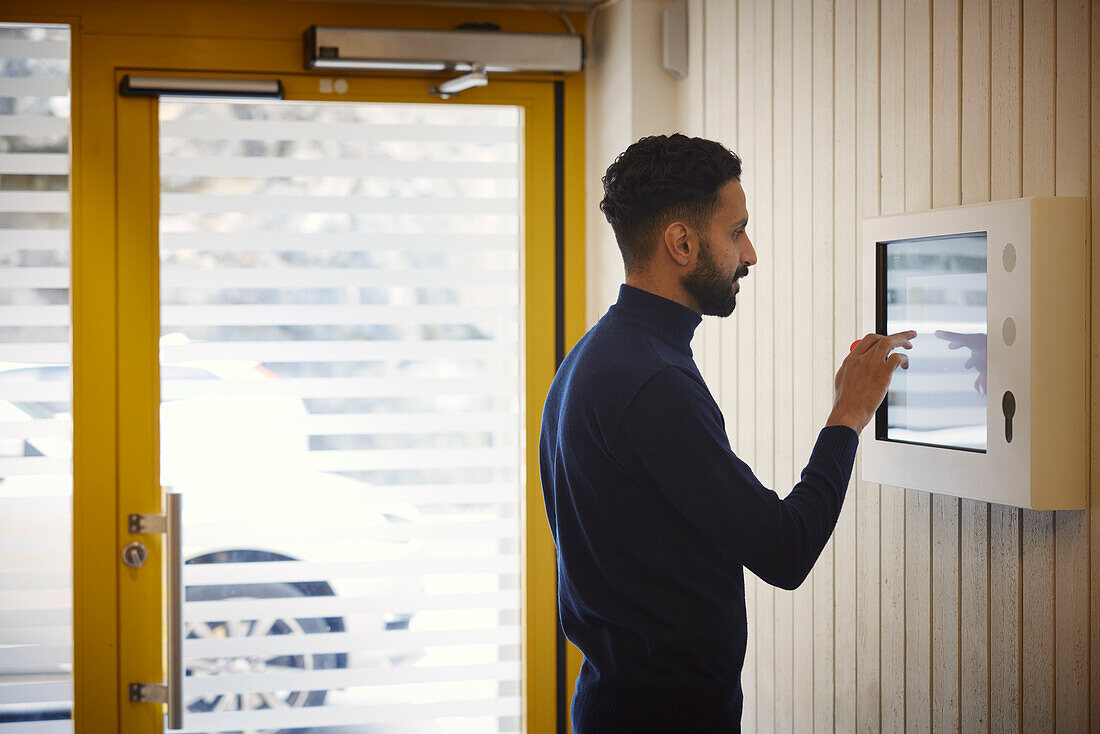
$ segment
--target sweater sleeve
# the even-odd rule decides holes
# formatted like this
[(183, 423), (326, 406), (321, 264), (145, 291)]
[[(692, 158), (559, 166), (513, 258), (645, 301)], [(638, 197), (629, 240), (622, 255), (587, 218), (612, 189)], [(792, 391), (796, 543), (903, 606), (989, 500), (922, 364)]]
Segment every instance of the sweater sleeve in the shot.
[(809, 573), (836, 525), (853, 465), (858, 436), (849, 426), (823, 428), (797, 486), (784, 498), (764, 487), (730, 448), (720, 411), (703, 384), (683, 369), (670, 366), (655, 374), (638, 392), (624, 414), (612, 444), (612, 453), (638, 482), (657, 491), (700, 533), (766, 582), (785, 589), (796, 589)]

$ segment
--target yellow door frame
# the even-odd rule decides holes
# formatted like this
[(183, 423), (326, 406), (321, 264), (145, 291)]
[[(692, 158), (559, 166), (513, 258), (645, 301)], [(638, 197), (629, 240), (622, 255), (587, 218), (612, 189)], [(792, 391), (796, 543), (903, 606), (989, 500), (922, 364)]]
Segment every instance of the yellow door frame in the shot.
[[(163, 512), (157, 469), (159, 297), (157, 232), (159, 189), (156, 164), (157, 114), (153, 100), (117, 97), (118, 81), (126, 71), (282, 79), (289, 99), (433, 102), (423, 91), (428, 81), (348, 75), (349, 90), (340, 96), (320, 94), (318, 78), (338, 75), (301, 70), (301, 32), (310, 25), (449, 28), (464, 22), (496, 22), (508, 30), (554, 32), (562, 30), (560, 17), (535, 11), (265, 0), (231, 3), (178, 0), (8, 0), (0, 21), (62, 23), (72, 26), (72, 275), (74, 407), (74, 715), (76, 732), (160, 732), (161, 707), (128, 702), (126, 683), (163, 681), (162, 589), (159, 574), (147, 572), (163, 565), (160, 538), (146, 536), (149, 557), (143, 574), (122, 564), (118, 553), (130, 538), (126, 521), (129, 512)], [(520, 105), (525, 109), (527, 170), (525, 191), (527, 376), (527, 485), (524, 509), (523, 730), (532, 734), (557, 733), (555, 561), (537, 474), (537, 440), (542, 402), (561, 349), (571, 345), (584, 333), (584, 74), (564, 78), (534, 77), (519, 81), (493, 80), (487, 88), (464, 91), (459, 102)], [(569, 701), (580, 658), (570, 645), (564, 700)], [(562, 157), (555, 161), (555, 120), (562, 138)], [(553, 330), (560, 314), (563, 322), (556, 349)], [(530, 175), (531, 170), (556, 171), (556, 176)], [(573, 14), (572, 23), (583, 28), (583, 16)], [(555, 193), (559, 193), (561, 211), (554, 212)], [(556, 243), (565, 258), (555, 263)], [(555, 287), (565, 295), (555, 302)]]
[[(161, 512), (157, 462), (159, 294), (157, 117), (157, 104), (154, 98), (117, 97), (118, 156), (120, 215), (118, 223), (119, 291), (119, 382), (127, 388), (119, 393), (120, 500), (125, 512)], [(528, 468), (538, 468), (538, 441), (542, 400), (554, 374), (554, 177), (538, 174), (554, 168), (553, 125), (553, 89), (543, 83), (504, 81), (461, 95), (463, 103), (516, 105), (524, 111), (524, 214), (525, 247), (523, 255), (527, 430), (525, 461)], [(523, 518), (523, 695), (525, 719), (533, 723), (553, 716), (554, 667), (538, 663), (554, 659), (554, 560), (552, 547), (545, 546), (548, 532), (537, 473), (528, 476)], [(161, 591), (159, 575), (147, 573), (160, 562), (160, 537), (155, 535), (145, 569), (125, 569), (120, 584), (120, 672), (124, 681), (161, 681)], [(447, 103), (427, 96), (425, 81), (387, 78), (348, 78), (348, 90), (341, 95), (319, 93), (316, 75), (278, 75), (288, 100)], [(160, 706), (124, 704), (123, 731), (149, 732), (159, 719)], [(131, 70), (116, 70), (116, 84)], [(233, 77), (256, 79), (272, 77), (250, 74)]]

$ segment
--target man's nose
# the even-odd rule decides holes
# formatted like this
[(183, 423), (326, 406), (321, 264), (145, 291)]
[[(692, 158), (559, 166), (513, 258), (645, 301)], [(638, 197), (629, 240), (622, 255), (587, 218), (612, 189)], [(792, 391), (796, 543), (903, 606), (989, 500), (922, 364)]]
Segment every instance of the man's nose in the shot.
[(750, 239), (746, 236), (745, 241), (747, 248), (742, 257), (743, 264), (751, 267), (756, 265), (757, 261), (757, 255)]

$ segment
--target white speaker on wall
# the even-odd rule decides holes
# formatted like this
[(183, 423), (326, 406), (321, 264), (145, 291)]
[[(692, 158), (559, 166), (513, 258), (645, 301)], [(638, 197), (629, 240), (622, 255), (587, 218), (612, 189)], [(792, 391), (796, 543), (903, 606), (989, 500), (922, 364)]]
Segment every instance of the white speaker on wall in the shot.
[(663, 64), (665, 70), (678, 79), (684, 79), (688, 73), (688, 11), (687, 0), (678, 0), (665, 8), (662, 14)]

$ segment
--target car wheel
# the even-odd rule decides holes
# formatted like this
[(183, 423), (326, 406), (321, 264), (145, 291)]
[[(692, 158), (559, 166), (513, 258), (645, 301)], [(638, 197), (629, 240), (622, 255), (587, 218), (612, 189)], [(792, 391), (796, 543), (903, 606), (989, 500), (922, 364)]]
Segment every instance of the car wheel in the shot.
[[(284, 670), (302, 671), (347, 668), (347, 653), (259, 655), (235, 657), (185, 659), (186, 676), (198, 676), (243, 673), (259, 673)], [(186, 623), (184, 633), (185, 639), (295, 635), (345, 631), (343, 618), (307, 618), (275, 617), (263, 619), (235, 619)], [(286, 709), (323, 705), (328, 690), (307, 691), (281, 691), (254, 693), (228, 693), (195, 697), (185, 701), (186, 711), (196, 713), (269, 709)], [(334, 596), (334, 591), (325, 581), (295, 583), (257, 583), (187, 586), (185, 593), (186, 602), (318, 596)], [(207, 554), (187, 560), (187, 564), (260, 562), (297, 560), (286, 555), (254, 550), (230, 550)], [(280, 730), (263, 730), (265, 734), (270, 734)]]

